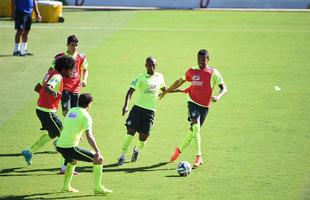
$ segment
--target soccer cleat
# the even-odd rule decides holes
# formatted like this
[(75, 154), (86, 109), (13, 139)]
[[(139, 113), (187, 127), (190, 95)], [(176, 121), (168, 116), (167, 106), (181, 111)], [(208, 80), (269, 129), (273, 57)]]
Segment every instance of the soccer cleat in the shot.
[(95, 189), (94, 192), (95, 195), (106, 195), (112, 193), (113, 191), (102, 186), (101, 186), (99, 190)]
[(13, 54), (13, 56), (20, 56), (21, 54), (21, 52), (19, 51), (14, 51)]
[(70, 186), (69, 188), (64, 188), (63, 187), (62, 192), (68, 192), (75, 193), (79, 192), (79, 190), (74, 188)]
[(136, 162), (138, 158), (139, 153), (139, 149), (136, 147), (134, 147), (132, 157), (131, 158), (131, 162)]
[[(60, 171), (56, 174), (64, 175), (65, 173), (65, 169), (60, 169)], [(76, 171), (75, 170), (73, 174), (75, 175), (79, 175), (80, 173)]]
[(32, 154), (30, 150), (25, 149), (25, 151), (24, 149), (21, 153), (24, 157), (28, 165), (31, 165), (32, 163)]
[(203, 164), (203, 161), (201, 156), (199, 155), (197, 156), (196, 157), (195, 161), (193, 165), (194, 167), (198, 167)]
[(20, 56), (33, 56), (34, 54), (27, 51), (23, 52), (20, 52)]
[(170, 160), (170, 162), (175, 162), (179, 156), (181, 152), (177, 146), (175, 150), (175, 151)]
[(124, 165), (125, 161), (125, 157), (124, 156), (120, 156), (120, 158), (118, 160), (117, 165), (120, 166)]

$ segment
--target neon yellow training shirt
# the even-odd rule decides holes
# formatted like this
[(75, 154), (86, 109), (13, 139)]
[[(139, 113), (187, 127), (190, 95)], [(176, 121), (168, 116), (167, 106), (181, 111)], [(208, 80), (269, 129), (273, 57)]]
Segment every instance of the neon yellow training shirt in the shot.
[(78, 146), (81, 137), (83, 133), (87, 130), (91, 130), (92, 128), (92, 119), (90, 115), (87, 111), (86, 109), (79, 107), (75, 107), (71, 109), (70, 109), (66, 116), (66, 117), (63, 123), (63, 129), (57, 142), (57, 146), (63, 148), (68, 148)]
[(147, 73), (140, 74), (135, 80), (133, 80), (130, 87), (136, 90), (139, 90), (140, 95), (138, 99), (135, 104), (136, 105), (138, 106), (146, 109), (155, 111), (156, 107), (156, 101), (161, 88), (165, 87), (164, 77), (161, 73), (155, 72), (152, 76)]

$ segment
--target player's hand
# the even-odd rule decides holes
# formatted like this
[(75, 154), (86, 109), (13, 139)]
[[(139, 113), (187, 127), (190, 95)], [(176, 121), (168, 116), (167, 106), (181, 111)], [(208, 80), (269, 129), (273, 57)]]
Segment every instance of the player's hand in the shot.
[(52, 91), (52, 96), (57, 97), (58, 96), (58, 92), (54, 91)]
[(125, 105), (122, 110), (122, 116), (126, 115), (124, 114), (128, 112), (128, 107), (129, 106)]
[(40, 14), (37, 15), (37, 20), (38, 22), (42, 22), (42, 18)]
[(212, 102), (216, 102), (220, 99), (216, 96), (212, 96), (211, 99)]
[(94, 162), (97, 163), (103, 163), (104, 159), (102, 155), (98, 152), (96, 152), (94, 158)]
[(86, 87), (87, 84), (85, 80), (83, 80), (81, 84), (83, 86), (81, 87)]
[(165, 96), (167, 92), (162, 92), (162, 93), (158, 95), (159, 99), (160, 100)]

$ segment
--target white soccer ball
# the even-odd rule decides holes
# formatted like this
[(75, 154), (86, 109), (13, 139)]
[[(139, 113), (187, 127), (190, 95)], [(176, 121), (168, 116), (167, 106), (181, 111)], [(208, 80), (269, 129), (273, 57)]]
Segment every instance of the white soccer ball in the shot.
[(180, 176), (185, 176), (189, 175), (192, 171), (192, 167), (190, 163), (186, 161), (183, 161), (179, 163), (177, 168), (177, 172), (178, 172)]

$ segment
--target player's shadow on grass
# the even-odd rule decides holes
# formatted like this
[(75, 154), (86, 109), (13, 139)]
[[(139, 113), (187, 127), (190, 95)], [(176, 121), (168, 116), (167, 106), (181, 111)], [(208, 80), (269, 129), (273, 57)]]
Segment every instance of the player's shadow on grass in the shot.
[(22, 195), (16, 196), (18, 195), (12, 195), (0, 197), (0, 200), (17, 200), (32, 199), (43, 199), (40, 197), (36, 198), (32, 198), (30, 197), (36, 196), (47, 195), (52, 193), (38, 193), (38, 194)]
[[(166, 165), (170, 162), (162, 162), (148, 166), (138, 167), (126, 168), (126, 164), (125, 166), (118, 167), (117, 164), (115, 164), (103, 165), (103, 173), (112, 172), (123, 172), (127, 173), (144, 172), (159, 171), (170, 170), (174, 170), (174, 167), (173, 169), (169, 168), (159, 168)], [(91, 172), (92, 170), (92, 166), (87, 166), (85, 167), (80, 167), (79, 170), (81, 172)]]
[(55, 193), (41, 193), (25, 195), (12, 195), (0, 197), (0, 200), (34, 200), (40, 200), (44, 199), (44, 200), (61, 199), (79, 199), (85, 197), (91, 197), (94, 195), (87, 195), (71, 196), (53, 197), (42, 197), (44, 194), (44, 196), (54, 194), (60, 193), (62, 192), (59, 192)]
[[(0, 154), (0, 157), (15, 157), (22, 156), (21, 153), (14, 153), (10, 154)], [(33, 154), (57, 154), (57, 152), (53, 151), (44, 151), (42, 152), (37, 152)]]
[(13, 57), (13, 55), (11, 54), (2, 54), (4, 55), (0, 55), (0, 57)]
[[(166, 165), (170, 162), (161, 162), (159, 163), (148, 166), (138, 167), (126, 168), (126, 164), (125, 166), (117, 167), (117, 164), (115, 164), (103, 165), (103, 173), (112, 172), (123, 172), (128, 173), (145, 172), (158, 171), (175, 170), (175, 168), (159, 168)], [(12, 176), (38, 176), (47, 175), (49, 176), (55, 174), (56, 176), (59, 169), (60, 168), (55, 168), (35, 169), (26, 169), (22, 167), (17, 167), (19, 168), (11, 168), (1, 169), (0, 173), (0, 177), (3, 176), (7, 176), (5, 177)], [(91, 173), (93, 169), (91, 165), (89, 166), (85, 166), (81, 167), (77, 166), (77, 171), (81, 172), (82, 173), (87, 172)], [(50, 173), (43, 174), (39, 172), (48, 172)], [(52, 174), (51, 173), (51, 172), (56, 172)]]
[[(3, 176), (35, 176), (50, 175), (54, 175), (50, 173), (45, 174), (39, 173), (36, 172), (56, 172), (53, 174), (57, 175), (57, 173), (59, 170), (59, 168), (55, 168), (37, 169), (25, 169), (22, 167), (18, 167), (20, 168), (11, 168), (1, 169), (0, 173), (0, 177)], [(23, 169), (25, 170), (22, 170)]]

